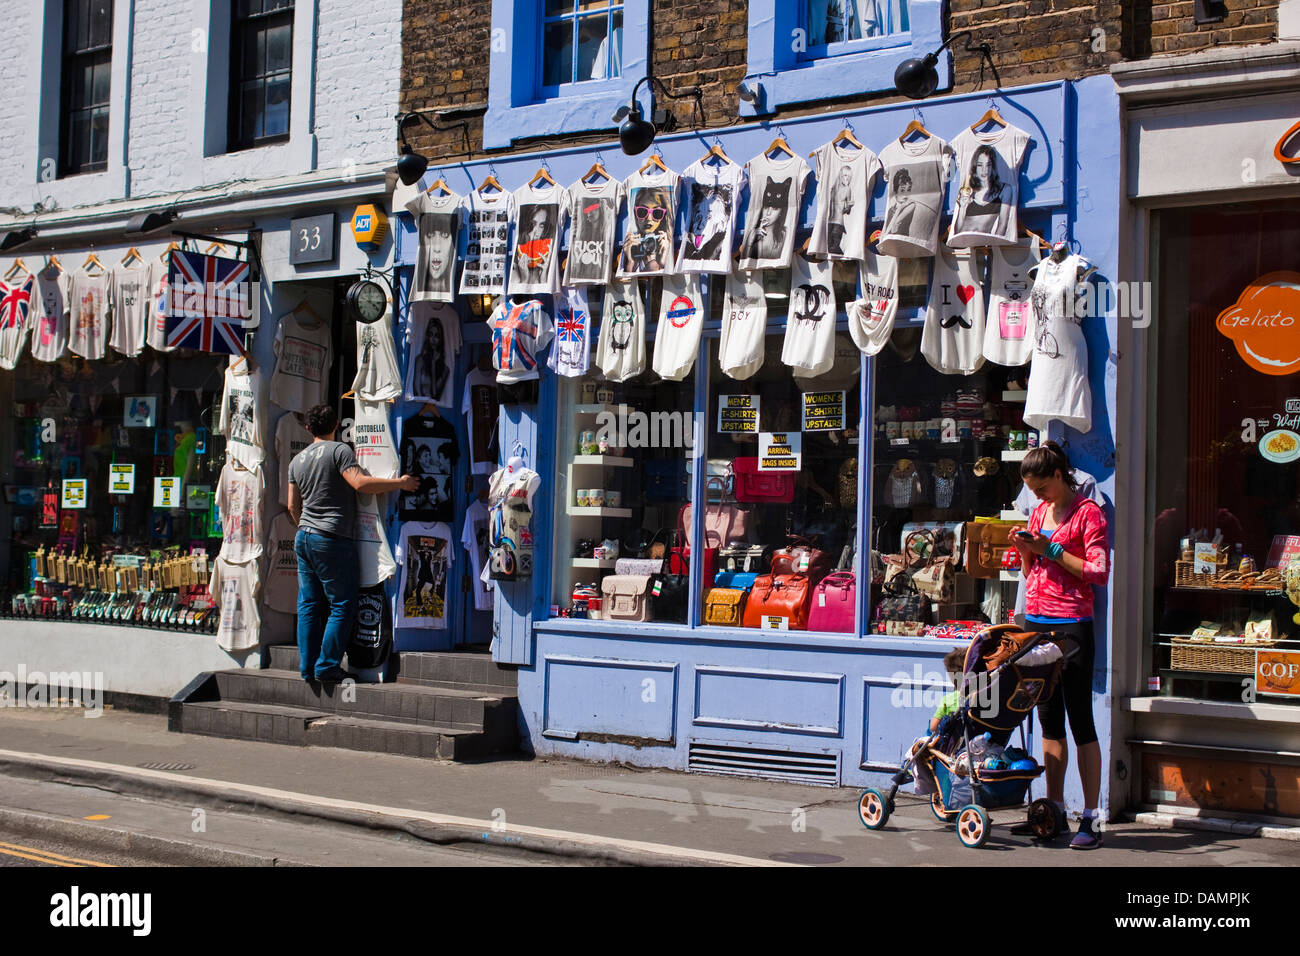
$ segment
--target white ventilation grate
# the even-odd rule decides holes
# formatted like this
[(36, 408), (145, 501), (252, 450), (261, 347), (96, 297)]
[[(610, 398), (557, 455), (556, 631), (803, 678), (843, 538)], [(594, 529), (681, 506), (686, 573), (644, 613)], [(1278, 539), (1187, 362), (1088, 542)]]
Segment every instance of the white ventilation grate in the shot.
[(688, 757), (688, 771), (750, 777), (833, 787), (839, 785), (838, 753), (813, 753), (699, 742), (690, 742)]

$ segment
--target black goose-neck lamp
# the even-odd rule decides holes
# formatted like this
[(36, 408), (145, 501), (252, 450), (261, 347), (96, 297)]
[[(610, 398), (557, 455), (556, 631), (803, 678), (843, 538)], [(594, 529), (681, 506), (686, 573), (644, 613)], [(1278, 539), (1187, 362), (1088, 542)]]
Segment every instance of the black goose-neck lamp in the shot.
[(409, 186), (418, 183), (428, 168), (429, 160), (412, 149), (405, 136), (405, 128), (413, 122), (423, 122), (435, 131), (444, 132), (460, 129), (465, 137), (465, 152), (469, 153), (468, 123), (464, 122), (454, 123), (448, 126), (440, 126), (423, 113), (413, 111), (397, 115), (397, 121), (399, 140), (399, 157), (396, 163), (397, 175), (403, 184)]
[(977, 52), (981, 54), (980, 71), (980, 82), (982, 87), (984, 70), (986, 62), (993, 74), (996, 86), (1000, 87), (1000, 78), (992, 58), (990, 45), (986, 43), (974, 44), (970, 41), (971, 31), (963, 30), (952, 35), (934, 52), (926, 54), (924, 58), (910, 58), (899, 65), (895, 72), (895, 84), (897, 91), (912, 99), (923, 99), (934, 93), (938, 86), (937, 55), (959, 38), (967, 38), (965, 48), (966, 52)]
[[(633, 89), (629, 105), (618, 109), (612, 117), (613, 122), (619, 123), (619, 140), (622, 151), (628, 155), (637, 155), (645, 151), (653, 142), (658, 130), (670, 131), (676, 127), (676, 119), (669, 110), (656, 110), (654, 99), (656, 86), (664, 96), (674, 99), (694, 98), (696, 107), (703, 116), (702, 89), (698, 86), (679, 94), (671, 93), (659, 79), (647, 75), (638, 80)], [(651, 98), (651, 114), (654, 121), (647, 120), (641, 110), (637, 97), (643, 83), (649, 86)]]

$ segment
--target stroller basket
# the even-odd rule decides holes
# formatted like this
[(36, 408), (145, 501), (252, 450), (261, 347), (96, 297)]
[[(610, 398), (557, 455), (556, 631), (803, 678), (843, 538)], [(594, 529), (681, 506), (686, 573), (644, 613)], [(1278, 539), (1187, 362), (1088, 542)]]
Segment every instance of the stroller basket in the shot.
[(1040, 765), (1033, 770), (983, 770), (975, 767), (974, 785), (979, 788), (979, 798), (975, 800), (972, 790), (972, 777), (957, 775), (941, 755), (934, 755), (929, 764), (942, 798), (945, 809), (954, 811), (971, 803), (978, 803), (990, 810), (1022, 805), (1030, 783), (1045, 771)]

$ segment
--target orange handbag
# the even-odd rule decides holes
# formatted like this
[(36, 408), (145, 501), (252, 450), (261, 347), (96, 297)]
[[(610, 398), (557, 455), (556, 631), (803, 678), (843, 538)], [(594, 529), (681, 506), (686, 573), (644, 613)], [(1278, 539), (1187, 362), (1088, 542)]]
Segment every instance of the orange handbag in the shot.
[[(762, 628), (765, 619), (784, 619), (788, 630), (806, 630), (813, 586), (809, 577), (803, 574), (761, 575), (755, 582), (744, 608), (744, 627)], [(779, 628), (780, 620), (769, 621), (769, 628), (775, 623)]]

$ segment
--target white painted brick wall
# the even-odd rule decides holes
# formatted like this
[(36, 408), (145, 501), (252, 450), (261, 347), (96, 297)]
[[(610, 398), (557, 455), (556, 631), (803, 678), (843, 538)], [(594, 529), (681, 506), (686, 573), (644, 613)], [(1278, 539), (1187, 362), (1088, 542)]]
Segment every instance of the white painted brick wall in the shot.
[(0, 20), (12, 42), (8, 44), (10, 55), (0, 57), (0, 129), (6, 130), (6, 135), (0, 137), (0, 207), (20, 206), (28, 210), (38, 197), (35, 165), (28, 153), (34, 153), (36, 132), (31, 123), (31, 110), (29, 105), (37, 94), (39, 74), (33, 67), (32, 39), (36, 33), (35, 24), (32, 20), (33, 5), (25, 0), (0, 0)]

